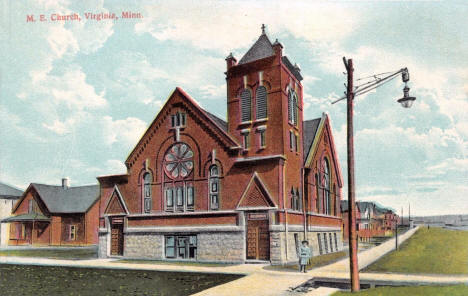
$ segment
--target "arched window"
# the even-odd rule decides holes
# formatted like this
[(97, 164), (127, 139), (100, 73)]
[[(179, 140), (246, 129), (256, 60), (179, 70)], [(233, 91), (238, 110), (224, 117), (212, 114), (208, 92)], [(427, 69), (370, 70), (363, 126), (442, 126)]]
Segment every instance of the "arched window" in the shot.
[(219, 209), (219, 196), (220, 188), (219, 175), (220, 177), (219, 171), (219, 167), (216, 165), (212, 165), (209, 169), (209, 193), (210, 205), (210, 209), (215, 210)]
[(194, 153), (188, 145), (184, 143), (175, 143), (165, 154), (163, 164), (163, 169), (165, 173), (164, 178), (164, 183), (165, 205), (166, 211), (190, 211), (194, 210), (194, 190), (192, 181), (193, 177)]
[(151, 209), (152, 198), (151, 185), (152, 178), (151, 173), (147, 172), (143, 174), (143, 191), (142, 189), (144, 200), (144, 212), (146, 213), (150, 213)]
[(298, 101), (296, 93), (295, 94), (294, 90), (290, 89), (288, 93), (288, 118), (289, 122), (295, 125), (297, 125), (298, 119)]
[(246, 122), (251, 121), (251, 94), (250, 90), (246, 89), (244, 89), (241, 93), (241, 118), (242, 122)]
[(321, 190), (319, 184), (320, 186), (320, 182), (319, 175), (317, 174), (315, 174), (315, 178), (316, 194), (316, 212), (319, 213), (321, 212)]
[(324, 182), (325, 205), (325, 213), (329, 215), (331, 215), (331, 208), (332, 204), (331, 201), (330, 182), (330, 176), (329, 163), (327, 158), (325, 158), (324, 161), (324, 174), (323, 178)]
[(267, 118), (267, 91), (265, 87), (263, 86), (259, 86), (256, 91), (256, 119), (263, 119)]

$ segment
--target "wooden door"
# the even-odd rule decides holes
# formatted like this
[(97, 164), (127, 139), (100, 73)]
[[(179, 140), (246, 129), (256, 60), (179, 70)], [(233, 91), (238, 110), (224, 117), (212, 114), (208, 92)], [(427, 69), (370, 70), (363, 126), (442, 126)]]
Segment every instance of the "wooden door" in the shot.
[(270, 247), (269, 228), (269, 224), (267, 219), (257, 220), (252, 220), (248, 219), (247, 224), (247, 259), (269, 260), (270, 256)]
[(123, 255), (123, 224), (112, 224), (111, 231), (111, 255)]

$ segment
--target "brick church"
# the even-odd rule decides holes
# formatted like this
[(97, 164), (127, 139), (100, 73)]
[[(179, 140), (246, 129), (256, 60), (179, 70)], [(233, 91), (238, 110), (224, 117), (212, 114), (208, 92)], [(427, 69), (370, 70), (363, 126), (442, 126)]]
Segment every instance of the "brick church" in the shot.
[(297, 261), (297, 248), (302, 240), (308, 240), (314, 256), (342, 250), (342, 220), (340, 210), (342, 179), (329, 119), (325, 113), (321, 118), (309, 120), (303, 119), (303, 91), (301, 70), (282, 53), (283, 45), (277, 40), (272, 44), (263, 28), (260, 37), (239, 61), (231, 54), (226, 58), (227, 108), (227, 122), (203, 109), (181, 87), (175, 89), (126, 160), (127, 174), (98, 177), (100, 192), (99, 257), (118, 256), (133, 258), (230, 262), (268, 261), (275, 265)]

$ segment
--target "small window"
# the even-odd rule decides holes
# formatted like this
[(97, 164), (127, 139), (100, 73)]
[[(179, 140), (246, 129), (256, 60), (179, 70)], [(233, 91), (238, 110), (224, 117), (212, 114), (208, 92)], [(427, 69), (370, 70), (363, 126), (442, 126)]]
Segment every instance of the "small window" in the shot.
[(171, 115), (171, 126), (174, 127), (185, 127), (186, 125), (186, 114), (184, 113), (178, 112), (175, 114)]
[(249, 132), (245, 132), (242, 134), (243, 138), (243, 146), (244, 150), (245, 150), (249, 149), (250, 145), (250, 136)]
[(294, 133), (293, 131), (289, 131), (290, 148), (291, 151), (293, 151), (295, 150), (295, 142), (296, 142)]
[(299, 146), (299, 138), (298, 134), (294, 134), (295, 146), (295, 152), (298, 152)]
[(179, 207), (183, 207), (184, 205), (184, 200), (183, 187), (176, 187), (176, 194), (177, 206)]
[(175, 256), (175, 237), (173, 236), (166, 236), (165, 241), (165, 248), (166, 258), (174, 258)]
[(265, 148), (266, 146), (266, 137), (265, 132), (267, 131), (263, 130), (260, 130), (259, 132), (260, 144), (260, 148)]
[(73, 241), (76, 240), (76, 227), (77, 229), (76, 225), (69, 225), (69, 240)]
[(33, 213), (33, 200), (29, 200), (28, 205), (28, 213)]
[(333, 234), (329, 233), (329, 237), (330, 247), (331, 252), (333, 252), (333, 240), (332, 235)]
[(166, 209), (168, 210), (172, 210), (174, 205), (174, 199), (173, 192), (173, 188), (169, 187), (165, 189), (166, 201)]
[(145, 198), (144, 201), (144, 209), (145, 213), (150, 213), (151, 211), (152, 203), (152, 199), (150, 198)]
[(193, 186), (189, 185), (191, 186), (187, 186), (187, 209), (193, 210), (194, 206), (194, 190)]
[(219, 204), (218, 195), (216, 194), (212, 194), (211, 197), (211, 209), (215, 209), (214, 210), (219, 208)]

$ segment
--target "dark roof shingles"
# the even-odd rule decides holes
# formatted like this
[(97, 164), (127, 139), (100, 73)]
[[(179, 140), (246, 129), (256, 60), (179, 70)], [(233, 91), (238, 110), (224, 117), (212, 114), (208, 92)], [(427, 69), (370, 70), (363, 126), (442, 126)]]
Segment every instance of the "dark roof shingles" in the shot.
[(243, 64), (258, 60), (272, 56), (275, 54), (271, 43), (266, 34), (262, 34), (259, 38), (254, 44), (241, 59), (238, 64)]
[(317, 130), (321, 120), (321, 118), (315, 118), (317, 119), (307, 120), (303, 122), (303, 137), (304, 157), (304, 161), (306, 160), (308, 153), (315, 138)]
[(228, 131), (228, 126), (227, 122), (215, 115), (209, 112), (205, 109), (204, 110), (206, 113), (210, 118), (212, 120), (220, 127), (226, 132)]
[(17, 199), (21, 197), (23, 193), (23, 191), (11, 186), (0, 182), (0, 198), (4, 197), (13, 198), (17, 198)]
[(99, 186), (97, 185), (81, 186), (64, 188), (61, 186), (57, 186), (33, 183), (32, 184), (51, 213), (85, 213), (89, 208), (99, 197)]

